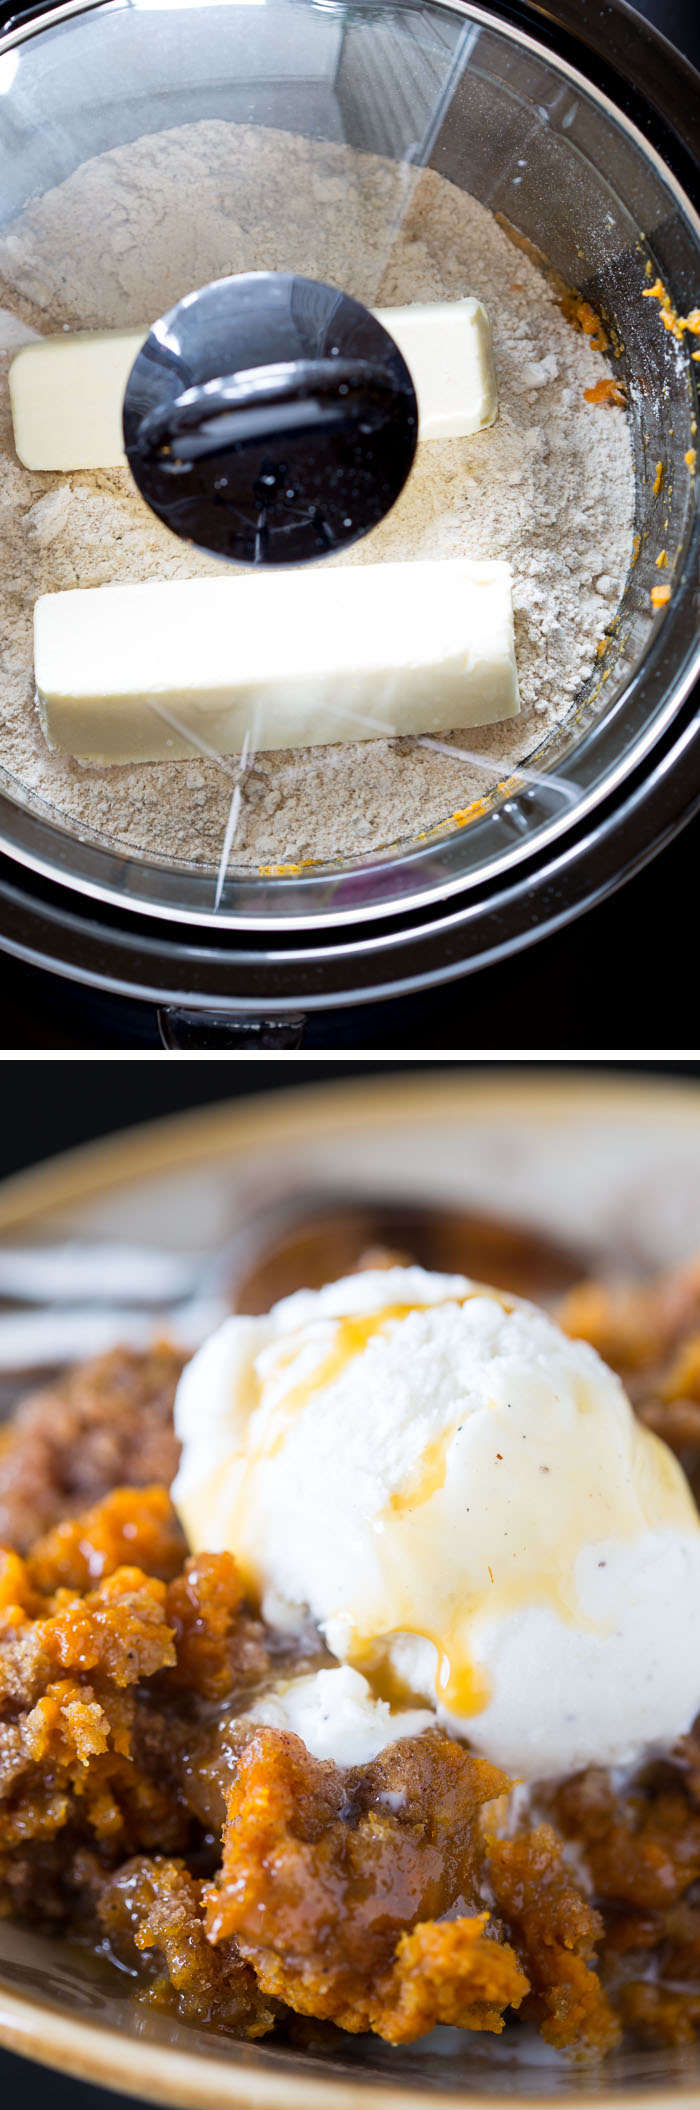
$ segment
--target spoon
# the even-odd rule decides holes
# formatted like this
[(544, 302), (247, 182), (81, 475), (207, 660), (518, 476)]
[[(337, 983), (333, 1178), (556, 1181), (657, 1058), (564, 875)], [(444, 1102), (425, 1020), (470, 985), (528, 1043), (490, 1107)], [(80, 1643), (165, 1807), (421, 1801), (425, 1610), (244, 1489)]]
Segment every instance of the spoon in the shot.
[(231, 1311), (256, 1315), (298, 1288), (318, 1288), (359, 1266), (415, 1263), (438, 1272), (460, 1273), (548, 1304), (596, 1266), (596, 1256), (530, 1226), (466, 1209), (446, 1208), (393, 1197), (348, 1198), (328, 1190), (284, 1197), (242, 1221), (231, 1238), (216, 1252), (189, 1256), (154, 1247), (86, 1243), (76, 1240), (47, 1247), (0, 1248), (0, 1291), (16, 1305), (0, 1313), (0, 1414), (11, 1406), (25, 1385), (118, 1344), (144, 1350), (158, 1330), (191, 1350)]
[(395, 1198), (351, 1198), (334, 1195), (311, 1194), (297, 1198), (286, 1216), (277, 1206), (248, 1227), (228, 1288), (232, 1310), (254, 1315), (268, 1310), (273, 1302), (301, 1288), (317, 1288), (363, 1265), (414, 1264), (440, 1273), (459, 1273), (504, 1290), (545, 1303), (553, 1301), (596, 1266), (596, 1256), (582, 1246), (577, 1248), (532, 1226), (468, 1209), (450, 1208)]

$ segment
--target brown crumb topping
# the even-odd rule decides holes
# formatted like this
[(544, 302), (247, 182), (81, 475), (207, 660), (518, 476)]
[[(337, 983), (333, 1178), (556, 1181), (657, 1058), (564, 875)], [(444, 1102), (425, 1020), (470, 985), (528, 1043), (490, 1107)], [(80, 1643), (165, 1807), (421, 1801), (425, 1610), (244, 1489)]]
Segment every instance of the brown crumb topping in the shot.
[(185, 1359), (169, 1343), (161, 1343), (143, 1355), (117, 1349), (71, 1369), (62, 1379), (23, 1400), (17, 1410), (0, 1449), (0, 1538), (24, 1551), (41, 1533), (99, 1500), (116, 1486), (170, 1484), (177, 1468), (178, 1450), (172, 1423), (174, 1393)]

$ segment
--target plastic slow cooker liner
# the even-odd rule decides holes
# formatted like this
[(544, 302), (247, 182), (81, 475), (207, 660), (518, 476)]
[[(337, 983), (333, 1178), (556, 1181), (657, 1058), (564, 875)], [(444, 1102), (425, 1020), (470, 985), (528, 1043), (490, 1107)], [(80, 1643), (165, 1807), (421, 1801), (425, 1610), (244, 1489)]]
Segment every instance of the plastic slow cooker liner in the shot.
[[(328, 5), (326, 0), (234, 0), (169, 7), (158, 0), (98, 0), (94, 7), (64, 7), (5, 40), (0, 57), (0, 213), (3, 224), (93, 156), (151, 133), (215, 116), (335, 141), (417, 167), (429, 165), (506, 220), (568, 285), (601, 310), (628, 396), (636, 476), (636, 550), (612, 639), (564, 721), (504, 784), (484, 770), (482, 814), (469, 825), (281, 876), (236, 867), (234, 848), (218, 910), (213, 913), (215, 869), (124, 851), (79, 829), (3, 775), (0, 846), (37, 872), (107, 901), (179, 920), (267, 929), (370, 919), (498, 879), (523, 858), (565, 834), (645, 759), (688, 693), (700, 659), (685, 587), (697, 548), (696, 485), (684, 458), (696, 443), (697, 337), (678, 338), (662, 326), (657, 301), (641, 295), (659, 276), (679, 314), (697, 304), (700, 287), (700, 221), (670, 171), (622, 113), (559, 58), (476, 7)], [(662, 544), (674, 590), (669, 608), (654, 619), (650, 599)], [(655, 489), (657, 461), (664, 462), (663, 487)]]

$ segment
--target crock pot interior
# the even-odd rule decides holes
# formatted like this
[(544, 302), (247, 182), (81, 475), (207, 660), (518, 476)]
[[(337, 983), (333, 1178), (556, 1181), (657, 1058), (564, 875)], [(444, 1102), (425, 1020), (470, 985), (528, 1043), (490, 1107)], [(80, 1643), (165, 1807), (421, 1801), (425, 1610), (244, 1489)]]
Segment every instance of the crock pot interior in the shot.
[[(495, 876), (584, 811), (647, 752), (691, 680), (695, 640), (685, 576), (693, 557), (695, 487), (684, 458), (695, 441), (693, 344), (663, 328), (657, 300), (641, 297), (659, 275), (681, 314), (697, 302), (700, 285), (700, 227), (662, 164), (603, 98), (523, 34), (499, 26), (480, 11), (432, 4), (378, 7), (310, 0), (229, 0), (217, 5), (162, 5), (162, 0), (106, 0), (38, 28), (0, 55), (0, 213), (6, 223), (34, 196), (64, 180), (84, 160), (145, 134), (210, 117), (269, 126), (353, 147), (419, 168), (426, 164), (476, 197), (547, 260), (548, 267), (602, 311), (628, 396), (635, 460), (637, 550), (611, 641), (562, 725), (526, 758), (538, 780), (483, 781), (484, 812), (471, 825), (285, 877), (230, 868), (219, 919), (265, 924), (370, 916)], [(6, 779), (0, 810), (3, 846), (13, 855), (88, 892), (173, 917), (203, 921), (213, 912), (212, 871), (123, 853), (60, 818)], [(667, 614), (653, 620), (650, 598), (663, 546), (676, 590)]]

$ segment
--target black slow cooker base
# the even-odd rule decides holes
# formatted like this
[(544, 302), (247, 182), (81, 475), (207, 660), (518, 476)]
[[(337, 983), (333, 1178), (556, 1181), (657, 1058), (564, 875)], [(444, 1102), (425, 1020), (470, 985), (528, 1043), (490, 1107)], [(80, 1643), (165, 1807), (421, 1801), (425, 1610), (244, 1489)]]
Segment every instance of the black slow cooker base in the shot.
[[(700, 816), (651, 863), (612, 898), (532, 948), (455, 983), (380, 1003), (332, 1009), (308, 1018), (303, 1046), (308, 1051), (478, 1051), (489, 1048), (542, 1051), (687, 1047), (698, 1043), (694, 996), (688, 973), (688, 911), (695, 897), (700, 859)], [(5, 957), (3, 964), (2, 1047), (154, 1051), (162, 1048), (155, 1007), (89, 989)]]

